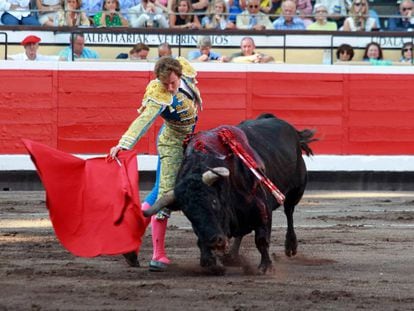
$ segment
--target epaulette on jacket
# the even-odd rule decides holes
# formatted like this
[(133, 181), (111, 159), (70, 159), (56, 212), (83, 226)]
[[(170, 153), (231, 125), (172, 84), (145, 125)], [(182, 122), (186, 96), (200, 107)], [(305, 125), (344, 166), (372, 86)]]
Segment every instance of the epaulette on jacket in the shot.
[(182, 67), (182, 72), (184, 76), (191, 79), (195, 79), (197, 72), (192, 66), (188, 60), (183, 57), (177, 57), (177, 59), (180, 63)]

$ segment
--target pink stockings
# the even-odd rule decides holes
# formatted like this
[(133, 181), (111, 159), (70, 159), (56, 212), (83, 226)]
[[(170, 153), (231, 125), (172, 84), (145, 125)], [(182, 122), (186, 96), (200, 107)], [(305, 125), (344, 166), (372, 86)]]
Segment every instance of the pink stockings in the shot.
[[(165, 264), (169, 264), (170, 262), (166, 255), (165, 248), (165, 237), (168, 220), (168, 218), (160, 220), (156, 219), (155, 215), (150, 218), (145, 218), (145, 227), (147, 227), (151, 221), (152, 234), (153, 252), (152, 260), (161, 262)], [(146, 202), (142, 202), (142, 210), (147, 210), (151, 206)], [(137, 251), (139, 254), (139, 249)]]

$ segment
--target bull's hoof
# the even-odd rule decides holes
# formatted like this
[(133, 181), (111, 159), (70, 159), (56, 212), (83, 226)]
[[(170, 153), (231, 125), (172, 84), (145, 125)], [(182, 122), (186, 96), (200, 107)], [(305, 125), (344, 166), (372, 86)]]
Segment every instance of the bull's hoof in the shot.
[(258, 273), (263, 275), (267, 273), (268, 272), (272, 272), (273, 270), (273, 266), (270, 262), (270, 264), (260, 264), (258, 267)]
[(292, 240), (286, 240), (285, 243), (285, 255), (289, 257), (295, 256), (297, 254), (297, 250), (298, 244), (296, 239)]
[(139, 267), (140, 265), (140, 264), (137, 257), (137, 253), (135, 252), (124, 253), (123, 255), (127, 263), (130, 267)]
[(295, 256), (297, 254), (297, 250), (295, 248), (294, 250), (290, 249), (285, 249), (285, 255), (289, 257)]

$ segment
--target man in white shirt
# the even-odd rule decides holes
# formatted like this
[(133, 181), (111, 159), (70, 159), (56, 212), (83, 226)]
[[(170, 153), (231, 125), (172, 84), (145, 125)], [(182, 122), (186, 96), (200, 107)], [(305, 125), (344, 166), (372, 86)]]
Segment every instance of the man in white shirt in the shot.
[(29, 35), (21, 42), (21, 46), (22, 44), (26, 52), (8, 56), (8, 59), (13, 60), (18, 60), (41, 61), (55, 61), (59, 60), (59, 56), (51, 56), (41, 55), (37, 53), (39, 46), (39, 42), (42, 40), (38, 37), (33, 35)]

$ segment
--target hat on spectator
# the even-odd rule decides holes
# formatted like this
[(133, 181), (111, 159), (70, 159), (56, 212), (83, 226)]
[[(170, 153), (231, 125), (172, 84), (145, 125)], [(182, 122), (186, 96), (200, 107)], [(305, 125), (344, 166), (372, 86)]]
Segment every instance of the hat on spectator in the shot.
[(33, 35), (30, 35), (25, 38), (24, 39), (21, 43), (21, 45), (25, 45), (37, 43), (41, 41), (42, 40), (38, 37)]

